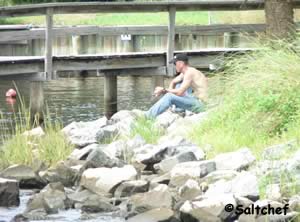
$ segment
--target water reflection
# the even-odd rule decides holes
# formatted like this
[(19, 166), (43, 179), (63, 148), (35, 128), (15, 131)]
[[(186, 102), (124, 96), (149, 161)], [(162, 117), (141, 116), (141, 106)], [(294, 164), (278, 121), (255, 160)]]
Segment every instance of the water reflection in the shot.
[[(49, 110), (52, 117), (62, 120), (63, 124), (65, 125), (73, 121), (87, 121), (96, 119), (104, 115), (104, 81), (103, 77), (94, 77), (92, 78), (64, 78), (44, 83), (45, 102)], [(118, 77), (117, 94), (118, 92), (118, 110), (125, 109), (147, 109), (151, 105), (150, 102), (152, 90), (151, 85), (151, 77), (138, 77), (128, 76), (126, 77)], [(3, 115), (2, 121), (5, 120), (9, 121), (13, 115), (19, 113), (20, 99), (6, 98), (5, 93), (9, 88), (13, 87), (13, 81), (0, 81), (0, 111)], [(18, 89), (27, 106), (29, 102), (29, 93), (30, 83), (25, 81), (16, 82)]]

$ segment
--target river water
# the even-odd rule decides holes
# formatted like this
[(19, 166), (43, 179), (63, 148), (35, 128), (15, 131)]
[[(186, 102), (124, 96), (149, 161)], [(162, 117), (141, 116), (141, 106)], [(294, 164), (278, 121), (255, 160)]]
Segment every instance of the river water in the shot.
[[(44, 88), (45, 101), (52, 117), (60, 119), (65, 126), (73, 121), (85, 121), (94, 120), (104, 115), (104, 81), (103, 77), (92, 77), (90, 78), (63, 78), (45, 83)], [(148, 109), (151, 104), (151, 96), (152, 92), (151, 83), (151, 77), (135, 77), (130, 76), (126, 77), (118, 77), (118, 84), (117, 88), (118, 98), (118, 110), (129, 109)], [(5, 98), (5, 92), (10, 88), (14, 88), (14, 85), (12, 81), (4, 81), (0, 80), (0, 118), (0, 123), (9, 123), (17, 111), (21, 101), (13, 101)], [(30, 83), (25, 81), (16, 82), (17, 87), (26, 104), (29, 104), (29, 99)], [(6, 126), (11, 124), (0, 124)]]

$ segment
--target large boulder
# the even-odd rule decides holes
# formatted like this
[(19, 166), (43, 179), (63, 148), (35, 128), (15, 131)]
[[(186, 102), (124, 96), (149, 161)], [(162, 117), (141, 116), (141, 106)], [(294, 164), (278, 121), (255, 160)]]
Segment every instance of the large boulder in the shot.
[(0, 176), (4, 178), (14, 179), (19, 181), (19, 184), (20, 188), (28, 189), (33, 188), (43, 188), (46, 184), (34, 171), (31, 167), (24, 165), (12, 165), (1, 172)]
[(113, 193), (117, 185), (124, 181), (131, 180), (135, 180), (137, 175), (137, 172), (134, 167), (130, 165), (127, 165), (121, 168), (113, 167), (115, 168), (103, 168), (105, 167), (100, 168), (88, 169), (84, 171), (82, 175), (80, 184), (86, 188), (100, 195), (104, 193)]
[(31, 212), (36, 210), (39, 209), (45, 210), (48, 214), (54, 213), (58, 213), (58, 210), (62, 209), (66, 209), (70, 207), (70, 201), (69, 201), (65, 192), (64, 187), (62, 183), (50, 183), (42, 190), (28, 201), (25, 213)]
[(134, 213), (141, 213), (146, 211), (149, 210), (157, 208), (165, 208), (172, 209), (174, 203), (174, 199), (167, 185), (165, 185), (161, 184), (150, 191), (146, 193), (140, 193), (136, 194), (131, 197), (130, 198), (130, 203), (132, 206)]
[(185, 201), (186, 200), (192, 200), (202, 194), (202, 191), (197, 181), (193, 180), (194, 179), (189, 179), (184, 185), (179, 188), (179, 193), (181, 200)]
[(228, 194), (233, 194), (237, 196), (246, 197), (252, 200), (257, 200), (259, 197), (259, 188), (257, 179), (256, 175), (253, 174), (249, 172), (244, 171), (237, 175), (234, 179), (233, 179), (229, 181), (221, 180), (218, 181), (213, 184), (209, 185), (209, 187), (205, 194), (205, 196), (209, 197), (217, 195)]
[(217, 155), (213, 160), (216, 162), (216, 166), (217, 170), (240, 170), (247, 169), (250, 165), (254, 163), (256, 159), (249, 149), (247, 148), (243, 148), (237, 151)]
[(19, 206), (20, 202), (19, 195), (19, 184), (17, 180), (8, 179), (2, 178), (0, 178), (0, 207), (4, 207)]
[(170, 184), (173, 186), (180, 186), (184, 184), (188, 179), (199, 179), (216, 170), (216, 165), (214, 161), (206, 160), (208, 161), (195, 161), (180, 163), (175, 166), (171, 171), (171, 177)]
[(231, 194), (224, 194), (222, 195), (217, 195), (209, 197), (205, 197), (198, 200), (192, 201), (187, 201), (181, 206), (180, 211), (181, 213), (191, 215), (191, 216), (199, 221), (212, 222), (231, 221), (235, 221), (230, 219), (235, 211), (227, 212), (225, 206), (229, 204), (231, 204), (234, 209), (237, 205), (236, 201), (233, 195)]
[(94, 121), (86, 122), (73, 122), (64, 128), (62, 131), (70, 142), (76, 146), (79, 147), (84, 147), (90, 144), (97, 143), (97, 141), (103, 137), (103, 127), (107, 125), (107, 117), (103, 117), (99, 119)]
[(96, 195), (92, 195), (94, 196), (91, 196), (86, 200), (82, 203), (81, 210), (84, 212), (90, 213), (94, 213), (111, 212), (116, 210), (116, 208), (110, 203), (110, 199), (104, 197), (98, 198), (100, 197)]
[(147, 192), (149, 188), (149, 182), (142, 180), (139, 180), (135, 181), (126, 181), (124, 182), (120, 185), (118, 187), (114, 193), (114, 196), (119, 198), (120, 197), (124, 197), (134, 195), (132, 194)]
[(107, 168), (115, 167), (119, 167), (124, 165), (119, 159), (112, 157), (107, 153), (105, 151), (101, 145), (100, 144), (97, 148), (93, 149), (93, 151), (88, 155), (86, 159), (88, 167), (96, 168), (103, 167), (109, 167)]
[(176, 120), (180, 118), (183, 118), (177, 114), (170, 111), (167, 111), (163, 113), (157, 117), (154, 124), (155, 124), (155, 127), (160, 128), (167, 128)]
[(56, 167), (52, 168), (50, 168), (46, 171), (43, 171), (39, 172), (40, 177), (45, 181), (49, 182), (47, 183), (52, 183), (61, 182), (64, 186), (69, 187), (73, 186), (77, 180), (80, 176), (80, 175), (79, 171), (75, 168), (69, 166), (64, 162), (59, 162)]
[[(98, 148), (101, 145), (97, 144), (91, 144), (81, 149), (77, 149), (79, 148), (73, 150), (71, 154), (69, 155), (68, 159), (71, 160), (86, 160), (87, 156), (94, 150)], [(104, 149), (105, 146), (101, 147)]]

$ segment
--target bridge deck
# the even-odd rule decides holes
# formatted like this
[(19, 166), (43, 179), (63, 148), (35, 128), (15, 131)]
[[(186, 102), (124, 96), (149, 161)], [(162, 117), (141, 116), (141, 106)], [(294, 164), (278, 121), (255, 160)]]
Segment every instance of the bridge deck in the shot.
[[(132, 53), (110, 54), (85, 55), (67, 56), (53, 56), (53, 70), (58, 71), (92, 70), (100, 70), (106, 72), (113, 72), (119, 75), (125, 74), (126, 75), (132, 75), (136, 74), (143, 75), (166, 75), (165, 67), (166, 61), (166, 52), (136, 52)], [(21, 56), (19, 57), (0, 57), (0, 76), (21, 75), (23, 74), (44, 72), (44, 56)], [(190, 65), (200, 68), (208, 68), (210, 64), (215, 64), (227, 54), (238, 53), (244, 53), (255, 49), (247, 48), (217, 48), (215, 49), (205, 49), (194, 51), (184, 51), (185, 52), (190, 58)], [(177, 51), (176, 53), (184, 52), (182, 51)]]

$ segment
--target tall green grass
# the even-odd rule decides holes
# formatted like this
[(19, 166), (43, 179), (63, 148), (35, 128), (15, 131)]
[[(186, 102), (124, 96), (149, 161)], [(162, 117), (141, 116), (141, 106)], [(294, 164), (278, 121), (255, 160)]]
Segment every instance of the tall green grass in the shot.
[(214, 147), (208, 155), (211, 157), (219, 153), (233, 151), (241, 147), (247, 147), (251, 148), (255, 155), (259, 158), (263, 148), (269, 145), (279, 143), (291, 139), (300, 139), (300, 133), (299, 129), (300, 119), (300, 58), (298, 53), (294, 49), (293, 45), (282, 41), (275, 41), (270, 43), (260, 44), (260, 50), (246, 55), (230, 58), (225, 64), (225, 70), (216, 76), (219, 82), (218, 86), (222, 85), (222, 90), (218, 89), (212, 89), (212, 97), (216, 97), (218, 91), (220, 104), (210, 113), (208, 120), (194, 128), (190, 136), (197, 143), (201, 145), (206, 144), (210, 144)]
[(134, 123), (131, 132), (131, 136), (134, 137), (134, 136), (139, 135), (148, 143), (152, 144), (156, 144), (161, 136), (164, 134), (164, 130), (160, 128), (155, 125), (155, 121), (156, 120), (143, 117), (139, 117)]
[[(21, 98), (21, 105), (18, 112), (14, 116), (11, 124), (4, 123), (0, 124), (1, 131), (6, 132), (6, 136), (1, 136), (0, 157), (0, 170), (13, 164), (23, 164), (33, 166), (37, 160), (44, 162), (47, 166), (53, 166), (58, 162), (65, 159), (72, 152), (73, 148), (65, 139), (65, 138), (61, 132), (62, 124), (59, 122), (50, 120), (50, 115), (44, 113), (44, 120), (43, 127), (45, 134), (44, 136), (28, 136), (24, 135), (24, 131), (30, 130), (32, 126), (37, 124), (32, 124), (29, 108), (25, 106)], [(11, 134), (8, 137), (7, 134)], [(8, 133), (8, 129), (10, 129)]]

